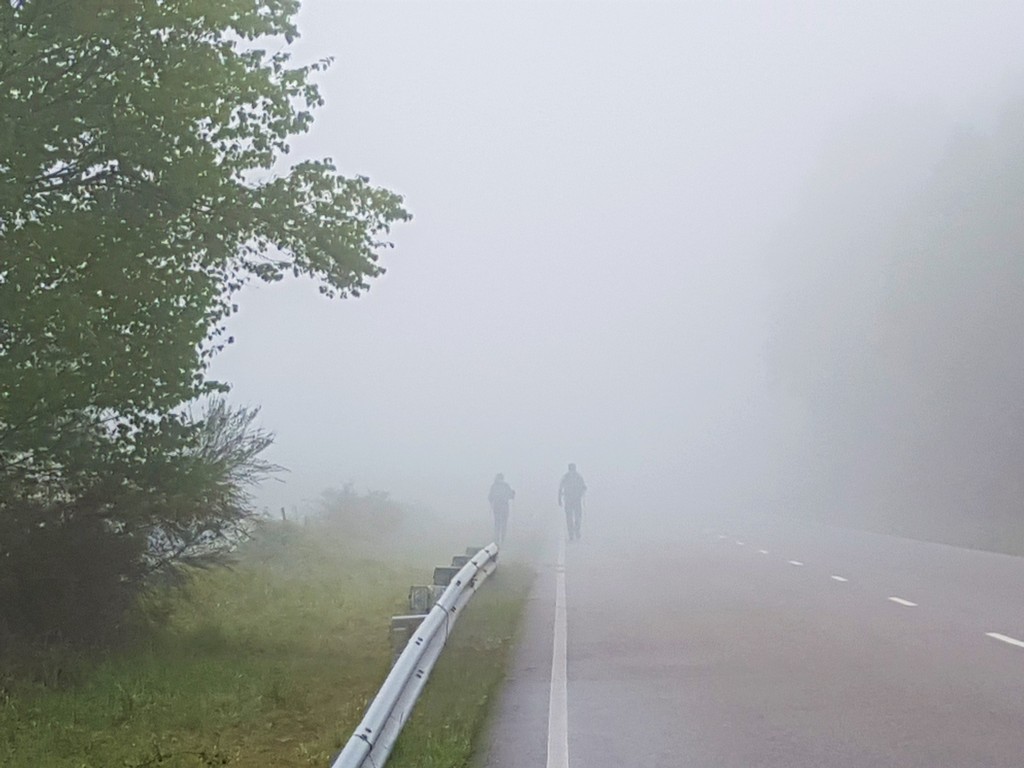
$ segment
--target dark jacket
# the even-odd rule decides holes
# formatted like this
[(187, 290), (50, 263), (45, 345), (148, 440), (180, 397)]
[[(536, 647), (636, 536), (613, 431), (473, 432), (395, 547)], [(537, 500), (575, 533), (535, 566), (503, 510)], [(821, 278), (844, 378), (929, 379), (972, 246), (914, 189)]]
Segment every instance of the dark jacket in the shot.
[(560, 505), (564, 501), (566, 505), (573, 506), (579, 506), (586, 491), (587, 487), (581, 475), (575, 471), (569, 471), (562, 478), (559, 486), (558, 497)]
[(504, 480), (495, 480), (491, 487), (488, 497), (488, 499), (494, 512), (502, 511), (506, 513), (509, 509), (509, 503), (516, 496), (514, 491)]

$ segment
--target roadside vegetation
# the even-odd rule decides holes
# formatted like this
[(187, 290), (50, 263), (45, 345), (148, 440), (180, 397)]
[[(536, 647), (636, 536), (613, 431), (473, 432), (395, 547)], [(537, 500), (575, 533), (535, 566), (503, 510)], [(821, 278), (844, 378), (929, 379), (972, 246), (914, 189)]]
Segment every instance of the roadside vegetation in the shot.
[[(193, 2), (8, 0), (0, 3), (0, 764), (6, 767), (324, 766), (354, 727), (389, 666), (388, 617), (404, 610), (409, 585), (427, 581), (432, 567), (469, 543), (452, 530), (440, 550), (437, 536), (402, 537), (403, 508), (383, 494), (327, 493), (309, 526), (254, 518), (248, 489), (276, 469), (260, 457), (274, 438), (257, 425), (258, 409), (232, 408), (224, 398), (230, 384), (209, 378), (210, 361), (232, 340), (225, 330), (239, 292), (248, 282), (309, 278), (327, 299), (360, 296), (379, 275), (393, 225), (410, 219), (401, 197), (359, 175), (341, 176), (332, 160), (290, 157), (290, 143), (309, 130), (322, 99), (315, 79), (331, 62), (294, 63), (298, 0)], [(496, 678), (522, 583), (512, 578), (481, 599), (481, 625), (467, 621), (466, 660), (486, 688), (467, 692), (477, 704)]]
[(358, 296), (384, 269), (377, 263), (393, 224), (410, 218), (399, 195), (337, 172), (332, 161), (289, 158), (289, 141), (308, 131), (322, 99), (314, 79), (330, 62), (297, 65), (289, 59), (299, 5), (295, 0), (197, 2), (8, 0), (0, 3), (0, 643), (64, 641), (85, 644), (118, 642), (125, 632), (119, 618), (147, 589), (152, 579), (215, 557), (248, 525), (244, 486), (270, 469), (257, 458), (271, 438), (253, 425), (254, 411), (230, 408), (218, 399), (229, 386), (208, 376), (210, 362), (231, 340), (225, 329), (239, 291), (248, 282), (310, 277), (326, 297)]
[[(0, 763), (8, 768), (64, 768), (238, 766), (326, 766), (353, 730), (390, 667), (389, 616), (407, 611), (408, 586), (427, 581), (432, 568), (459, 547), (439, 543), (440, 535), (394, 546), (343, 537), (343, 526), (320, 520), (306, 525), (275, 522), (262, 526), (257, 536), (240, 549), (235, 567), (196, 571), (184, 587), (151, 599), (135, 621), (131, 642), (119, 650), (85, 652), (64, 647), (6, 655), (0, 673)], [(440, 663), (392, 761), (393, 766), (465, 766), (486, 713), (486, 705), (504, 673), (504, 665), (531, 576), (527, 566), (503, 563), (496, 576), (475, 598)]]

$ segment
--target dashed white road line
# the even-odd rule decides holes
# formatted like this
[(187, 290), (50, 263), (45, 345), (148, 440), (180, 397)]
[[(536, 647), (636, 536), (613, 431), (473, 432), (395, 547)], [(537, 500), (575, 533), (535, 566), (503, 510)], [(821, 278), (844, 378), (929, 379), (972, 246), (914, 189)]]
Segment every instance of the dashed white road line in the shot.
[(560, 541), (556, 582), (556, 593), (549, 709), (547, 752), (547, 768), (568, 768), (569, 758), (568, 754), (567, 679), (567, 629), (565, 571), (565, 538)]
[(848, 579), (838, 575), (837, 575), (832, 574), (830, 578), (838, 582), (848, 582)]
[(717, 538), (723, 540), (729, 537), (726, 536), (728, 535), (723, 534), (719, 534)]
[(1008, 644), (1024, 648), (1024, 641), (1018, 640), (1009, 636), (994, 632), (989, 632), (985, 635)]
[(804, 564), (803, 562), (794, 560), (789, 560), (788, 563), (794, 566), (803, 566)]
[(906, 607), (917, 607), (918, 604), (904, 599), (896, 596), (892, 596), (887, 599), (890, 601)]
[(739, 546), (745, 546), (745, 543), (742, 541), (736, 540), (735, 543)]
[(765, 555), (769, 554), (769, 551), (765, 549), (759, 549), (758, 552), (763, 555)]

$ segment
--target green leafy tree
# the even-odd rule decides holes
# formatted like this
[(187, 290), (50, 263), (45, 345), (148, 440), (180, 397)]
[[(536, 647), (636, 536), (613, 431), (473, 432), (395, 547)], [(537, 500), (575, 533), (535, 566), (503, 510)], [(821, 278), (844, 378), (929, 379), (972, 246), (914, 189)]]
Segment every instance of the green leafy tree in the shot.
[[(189, 420), (182, 406), (223, 387), (206, 376), (211, 357), (225, 344), (224, 321), (235, 309), (232, 296), (249, 280), (276, 281), (287, 275), (312, 277), (329, 297), (358, 296), (382, 270), (377, 261), (393, 223), (409, 219), (400, 197), (359, 177), (345, 178), (328, 159), (285, 164), (289, 140), (309, 129), (321, 97), (311, 77), (328, 64), (293, 65), (287, 47), (296, 37), (297, 0), (0, 0), (0, 510), (10, 534), (91, 519), (101, 532), (196, 516), (177, 507), (172, 489), (195, 452), (202, 426)], [(0, 539), (0, 557), (11, 550)]]

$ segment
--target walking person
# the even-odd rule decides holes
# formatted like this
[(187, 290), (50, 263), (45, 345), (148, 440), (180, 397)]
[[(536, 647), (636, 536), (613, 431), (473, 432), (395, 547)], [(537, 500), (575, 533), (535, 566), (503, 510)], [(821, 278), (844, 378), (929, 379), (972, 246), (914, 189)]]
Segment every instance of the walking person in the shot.
[(488, 496), (494, 519), (494, 540), (500, 547), (505, 539), (508, 520), (510, 512), (510, 503), (515, 497), (515, 492), (506, 482), (502, 473), (498, 473), (491, 486)]
[(582, 501), (587, 488), (582, 476), (578, 473), (575, 463), (569, 463), (567, 472), (562, 478), (559, 486), (558, 495), (559, 506), (563, 507), (565, 512), (568, 536), (569, 540), (578, 540), (580, 536), (582, 513)]

